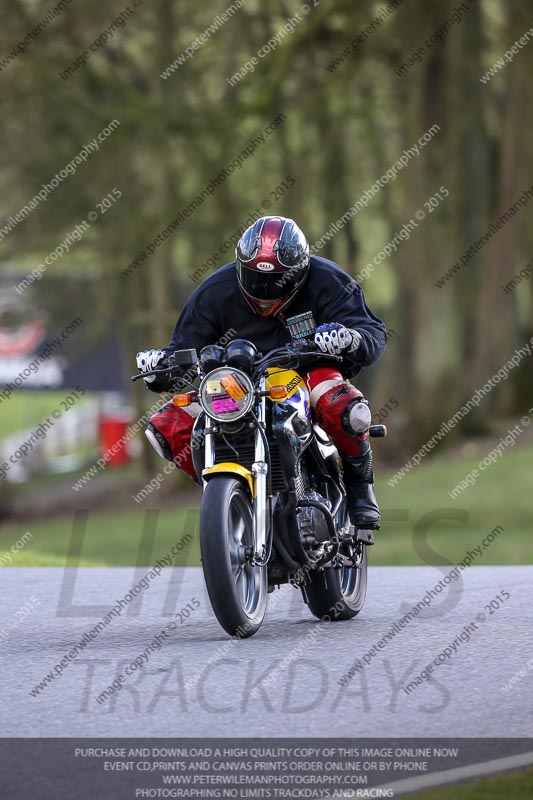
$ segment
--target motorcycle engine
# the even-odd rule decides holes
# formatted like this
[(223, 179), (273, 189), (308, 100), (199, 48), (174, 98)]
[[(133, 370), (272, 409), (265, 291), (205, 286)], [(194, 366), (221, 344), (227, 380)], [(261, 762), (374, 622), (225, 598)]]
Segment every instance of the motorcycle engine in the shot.
[[(321, 510), (313, 506), (303, 506), (297, 513), (298, 528), (302, 544), (307, 548), (319, 545), (331, 539), (325, 517)], [(301, 498), (300, 502), (307, 500), (319, 502), (329, 509), (331, 508), (331, 504), (329, 500), (316, 492), (308, 491)]]

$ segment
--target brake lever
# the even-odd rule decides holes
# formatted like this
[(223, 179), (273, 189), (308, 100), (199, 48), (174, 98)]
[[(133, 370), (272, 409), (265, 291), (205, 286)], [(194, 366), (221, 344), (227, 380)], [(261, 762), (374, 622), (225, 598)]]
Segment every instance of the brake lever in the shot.
[[(172, 384), (168, 391), (181, 391), (186, 385), (194, 391), (197, 391), (195, 384), (183, 376), (178, 374), (175, 378), (174, 384)], [(170, 367), (157, 370), (153, 370), (149, 372), (141, 373), (130, 377), (131, 381), (135, 381), (148, 376), (154, 375), (171, 374), (176, 371), (177, 367)]]
[(168, 367), (166, 368), (140, 373), (133, 376), (130, 376), (130, 380), (133, 382), (140, 379), (145, 377), (166, 374), (172, 372), (173, 367)]

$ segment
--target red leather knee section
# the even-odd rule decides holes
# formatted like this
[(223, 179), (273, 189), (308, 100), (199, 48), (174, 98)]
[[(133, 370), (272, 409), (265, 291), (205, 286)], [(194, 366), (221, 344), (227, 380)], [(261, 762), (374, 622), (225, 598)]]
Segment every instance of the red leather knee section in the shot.
[(192, 459), (191, 436), (195, 419), (182, 408), (174, 406), (172, 402), (169, 402), (151, 416), (150, 421), (156, 430), (163, 435), (170, 449), (174, 463), (193, 478), (197, 478)]
[(314, 370), (306, 375), (306, 383), (311, 391), (323, 382), (334, 380), (338, 381), (336, 386), (327, 389), (318, 399), (315, 404), (315, 415), (318, 423), (326, 432), (341, 453), (350, 456), (358, 456), (362, 453), (360, 443), (368, 438), (368, 431), (359, 436), (350, 435), (342, 426), (342, 417), (347, 405), (352, 401), (362, 396), (362, 393), (344, 379), (338, 370), (327, 368)]

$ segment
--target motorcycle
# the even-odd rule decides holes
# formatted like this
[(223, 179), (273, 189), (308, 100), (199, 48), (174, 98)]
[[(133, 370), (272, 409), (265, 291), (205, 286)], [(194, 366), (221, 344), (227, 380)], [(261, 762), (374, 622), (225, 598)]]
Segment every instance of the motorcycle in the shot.
[[(169, 366), (131, 377), (133, 381), (150, 375), (172, 375), (176, 389), (187, 387), (192, 391), (174, 394), (172, 403), (179, 407), (199, 403), (201, 410), (194, 422), (191, 445), (193, 463), (203, 489), (200, 513), (200, 545), (202, 565), (209, 598), (218, 622), (230, 636), (245, 638), (257, 633), (265, 617), (268, 594), (286, 582), (299, 589), (312, 614), (320, 619), (345, 620), (355, 617), (364, 607), (367, 583), (367, 547), (373, 544), (373, 531), (354, 528), (349, 519), (341, 460), (335, 446), (312, 417), (307, 388), (298, 370), (306, 360), (319, 358), (340, 362), (342, 357), (318, 352), (313, 341), (298, 340), (262, 356), (251, 342), (236, 338), (224, 348), (214, 345), (203, 348), (199, 355), (195, 350), (174, 351), (169, 358)], [(155, 429), (149, 425), (146, 434), (160, 455), (164, 455)], [(372, 425), (369, 436), (386, 436), (385, 425)]]

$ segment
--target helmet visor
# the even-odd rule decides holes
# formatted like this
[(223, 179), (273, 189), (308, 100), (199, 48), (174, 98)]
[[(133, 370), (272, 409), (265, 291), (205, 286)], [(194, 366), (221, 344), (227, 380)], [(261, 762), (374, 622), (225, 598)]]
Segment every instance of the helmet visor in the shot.
[(247, 266), (237, 259), (237, 275), (242, 289), (250, 296), (259, 301), (279, 300), (293, 289), (297, 282), (293, 280), (289, 273), (271, 272), (261, 272), (256, 269)]

